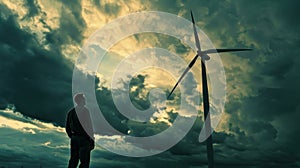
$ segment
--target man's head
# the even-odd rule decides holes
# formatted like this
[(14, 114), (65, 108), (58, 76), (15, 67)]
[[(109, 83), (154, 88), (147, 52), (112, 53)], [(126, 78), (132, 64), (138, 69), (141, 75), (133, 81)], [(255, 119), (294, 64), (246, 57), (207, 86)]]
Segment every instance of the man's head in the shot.
[(79, 106), (84, 106), (86, 104), (84, 94), (82, 93), (77, 93), (76, 95), (75, 93), (74, 99), (75, 103)]

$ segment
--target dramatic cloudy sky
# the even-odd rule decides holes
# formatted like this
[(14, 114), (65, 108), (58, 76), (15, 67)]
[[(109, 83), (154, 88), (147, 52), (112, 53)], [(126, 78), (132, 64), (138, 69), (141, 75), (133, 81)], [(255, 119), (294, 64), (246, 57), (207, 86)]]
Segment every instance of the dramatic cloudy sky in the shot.
[[(72, 106), (72, 78), (74, 65), (81, 48), (95, 31), (117, 18), (134, 12), (149, 11), (158, 11), (167, 12), (190, 20), (189, 10), (193, 9), (197, 26), (205, 32), (215, 47), (220, 48), (232, 47), (254, 48), (252, 52), (220, 54), (226, 74), (226, 102), (221, 121), (213, 134), (216, 167), (258, 167), (300, 167), (300, 140), (299, 131), (300, 107), (298, 102), (300, 98), (300, 63), (299, 36), (300, 24), (298, 20), (300, 3), (296, 0), (279, 1), (255, 0), (228, 1), (166, 0), (147, 1), (125, 0), (86, 0), (64, 1), (37, 0), (29, 1), (0, 0), (0, 7), (0, 152), (0, 167), (66, 167), (69, 155), (69, 142), (64, 130), (65, 115)], [(171, 126), (176, 117), (181, 116), (187, 120), (191, 115), (186, 111), (178, 111), (179, 90), (175, 90), (175, 95), (167, 108), (160, 109), (145, 122), (132, 121), (123, 116), (114, 105), (111, 95), (110, 76), (117, 64), (128, 55), (136, 52), (144, 48), (155, 47), (163, 48), (179, 55), (188, 63), (192, 56), (193, 50), (176, 38), (153, 33), (134, 34), (114, 45), (102, 62), (96, 75), (96, 93), (103, 114), (109, 123), (120, 132), (134, 136), (145, 136), (154, 135), (165, 130)], [(158, 167), (206, 167), (207, 162), (205, 143), (199, 143), (198, 138), (203, 122), (203, 114), (197, 103), (190, 100), (199, 88), (199, 81), (195, 80), (190, 72), (182, 88), (189, 98), (183, 100), (190, 104), (190, 109), (198, 110), (198, 117), (192, 128), (178, 144), (163, 153), (148, 157), (134, 158), (117, 155), (103, 148), (109, 146), (116, 149), (131, 152), (148, 149), (142, 147), (132, 148), (132, 144), (122, 136), (111, 133), (98, 135), (99, 142), (92, 154), (91, 167), (135, 167), (139, 168)], [(159, 87), (166, 91), (171, 89), (176, 81), (168, 72), (158, 69), (147, 69), (133, 75), (129, 85), (131, 91), (129, 97), (137, 109), (147, 109), (152, 101), (146, 98), (151, 88)], [(199, 64), (192, 71), (195, 76), (199, 78)], [(185, 65), (176, 65), (181, 70)], [(13, 106), (15, 112), (8, 108)]]

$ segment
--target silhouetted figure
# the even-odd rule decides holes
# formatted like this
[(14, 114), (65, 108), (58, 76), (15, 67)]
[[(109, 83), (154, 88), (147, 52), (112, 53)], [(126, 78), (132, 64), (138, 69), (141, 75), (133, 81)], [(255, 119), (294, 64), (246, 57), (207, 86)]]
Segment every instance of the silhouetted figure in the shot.
[(80, 159), (80, 168), (87, 168), (89, 167), (90, 159), (90, 153), (94, 148), (94, 142), (93, 129), (89, 111), (85, 106), (85, 104), (86, 104), (84, 95), (81, 93), (74, 95), (74, 100), (77, 105), (77, 106), (69, 111), (67, 115), (66, 126), (66, 131), (68, 135), (71, 140), (71, 147), (70, 154), (71, 154), (69, 162), (68, 168), (76, 168)]

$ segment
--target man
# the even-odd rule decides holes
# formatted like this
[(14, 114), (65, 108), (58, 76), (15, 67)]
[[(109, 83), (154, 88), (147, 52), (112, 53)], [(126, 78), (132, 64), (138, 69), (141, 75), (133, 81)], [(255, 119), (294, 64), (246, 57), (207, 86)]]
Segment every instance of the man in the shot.
[(70, 154), (71, 152), (68, 168), (76, 168), (80, 159), (80, 168), (87, 168), (89, 167), (90, 159), (90, 153), (93, 148), (94, 150), (94, 142), (93, 129), (91, 119), (89, 112), (89, 111), (85, 106), (86, 103), (85, 100), (84, 94), (80, 93), (74, 96), (74, 100), (77, 105), (77, 106), (69, 111), (67, 115), (66, 126), (66, 132), (69, 137), (71, 140), (71, 147)]

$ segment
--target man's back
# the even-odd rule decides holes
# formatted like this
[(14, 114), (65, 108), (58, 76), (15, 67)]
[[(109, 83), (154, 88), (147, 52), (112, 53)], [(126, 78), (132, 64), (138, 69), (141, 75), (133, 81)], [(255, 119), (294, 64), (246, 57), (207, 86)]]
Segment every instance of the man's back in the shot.
[[(78, 115), (79, 117), (83, 116), (88, 115), (90, 114), (85, 114), (88, 112), (85, 110), (78, 110), (78, 107), (77, 110), (77, 114), (75, 108), (73, 108), (68, 112), (66, 128), (67, 133), (71, 138), (71, 135), (75, 135), (88, 136), (88, 135), (84, 129), (80, 121), (79, 120)], [(83, 124), (86, 123), (86, 119), (83, 119), (88, 117), (86, 117), (82, 118), (81, 119), (81, 120)], [(79, 114), (80, 113), (82, 114)]]

